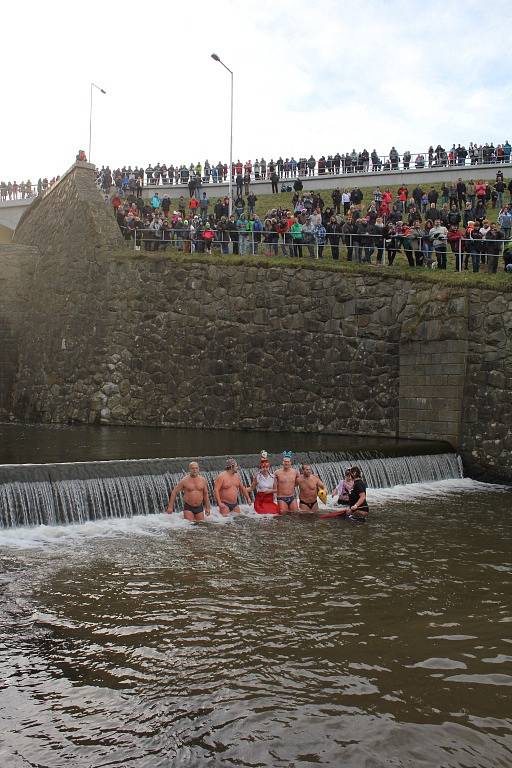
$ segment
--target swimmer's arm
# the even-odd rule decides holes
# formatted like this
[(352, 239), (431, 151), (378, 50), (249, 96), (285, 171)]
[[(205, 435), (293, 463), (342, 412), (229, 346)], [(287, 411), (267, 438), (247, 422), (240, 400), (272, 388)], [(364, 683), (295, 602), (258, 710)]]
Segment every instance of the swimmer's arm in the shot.
[(172, 491), (169, 500), (167, 507), (166, 512), (170, 514), (173, 513), (175, 501), (178, 494), (183, 488), (184, 483), (182, 479), (175, 487)]
[(359, 494), (359, 498), (356, 504), (351, 506), (349, 510), (357, 512), (362, 516), (367, 516), (367, 511), (360, 510), (360, 508), (366, 501), (366, 495), (364, 491)]
[(216, 479), (214, 485), (214, 494), (215, 500), (216, 500), (219, 507), (220, 507), (222, 503), (220, 497), (220, 489), (222, 485), (223, 480), (221, 475), (219, 475)]
[(210, 502), (208, 494), (208, 487), (206, 482), (205, 480), (203, 487), (203, 499), (205, 511), (206, 515), (210, 515)]
[(278, 475), (278, 471), (276, 471), (275, 475), (274, 473), (274, 478), (272, 492), (273, 494), (277, 494), (278, 490), (278, 479), (279, 481)]
[(248, 491), (250, 491), (254, 492), (256, 488), (257, 483), (257, 479), (255, 475), (252, 480), (251, 484), (248, 488)]
[(239, 488), (248, 503), (251, 503), (251, 499), (249, 493), (249, 489), (250, 491), (251, 487), (247, 488), (242, 482), (240, 479), (239, 484)]

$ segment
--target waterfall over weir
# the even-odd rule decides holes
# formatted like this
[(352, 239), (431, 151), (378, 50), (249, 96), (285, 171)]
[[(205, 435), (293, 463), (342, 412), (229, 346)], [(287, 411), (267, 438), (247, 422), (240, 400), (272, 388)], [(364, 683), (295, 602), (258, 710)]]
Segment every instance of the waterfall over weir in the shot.
[[(42, 525), (60, 525), (116, 517), (120, 518), (158, 513), (165, 510), (171, 489), (181, 479), (190, 459), (149, 459), (144, 460), (38, 465), (0, 465), (0, 528)], [(355, 463), (361, 467), (369, 488), (385, 488), (416, 483), (461, 478), (463, 474), (461, 458), (455, 454), (443, 454), (395, 457), (366, 458), (335, 453), (302, 453), (295, 457), (296, 462), (309, 462), (330, 491), (338, 483), (347, 467)], [(224, 457), (206, 457), (200, 460), (202, 474), (206, 477), (212, 500), (214, 479), (224, 466)], [(243, 481), (248, 486), (258, 461), (257, 455), (237, 456)], [(270, 456), (273, 467), (280, 465), (280, 457)]]

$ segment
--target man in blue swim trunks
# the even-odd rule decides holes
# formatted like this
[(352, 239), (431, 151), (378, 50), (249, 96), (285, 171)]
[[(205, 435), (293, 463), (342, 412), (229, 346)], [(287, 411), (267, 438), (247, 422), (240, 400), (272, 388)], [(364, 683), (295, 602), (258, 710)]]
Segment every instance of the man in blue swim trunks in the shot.
[(285, 514), (289, 512), (298, 512), (298, 507), (295, 490), (299, 480), (299, 473), (293, 468), (291, 456), (289, 452), (283, 452), (282, 468), (276, 471), (274, 477), (274, 491), (277, 495), (277, 500), (280, 514)]
[(240, 513), (240, 509), (238, 499), (240, 493), (244, 496), (248, 504), (252, 502), (247, 488), (243, 484), (239, 474), (236, 460), (229, 457), (226, 461), (226, 469), (216, 478), (214, 486), (214, 492), (215, 498), (218, 504), (220, 513), (224, 516)]

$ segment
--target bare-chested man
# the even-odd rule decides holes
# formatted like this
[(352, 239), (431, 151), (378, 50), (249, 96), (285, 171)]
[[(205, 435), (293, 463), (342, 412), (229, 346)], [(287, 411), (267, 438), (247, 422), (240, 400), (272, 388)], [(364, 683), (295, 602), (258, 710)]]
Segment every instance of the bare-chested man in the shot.
[(166, 511), (168, 513), (173, 513), (175, 501), (178, 493), (183, 492), (184, 504), (183, 514), (184, 518), (192, 522), (204, 521), (205, 515), (210, 515), (210, 506), (207, 483), (204, 477), (199, 474), (199, 465), (196, 461), (189, 464), (189, 472), (174, 488), (171, 493)]
[(224, 516), (234, 513), (240, 513), (238, 498), (240, 492), (244, 497), (249, 505), (251, 501), (248, 491), (243, 484), (239, 474), (236, 460), (229, 457), (226, 461), (226, 470), (221, 473), (215, 481), (214, 488), (214, 492), (215, 498), (218, 504), (220, 513)]
[(291, 456), (283, 455), (282, 468), (276, 471), (274, 475), (274, 486), (273, 490), (277, 495), (277, 500), (280, 514), (285, 514), (289, 512), (297, 512), (298, 508), (295, 493), (295, 489), (298, 483), (299, 475), (297, 471), (292, 466)]
[(311, 465), (307, 464), (303, 464), (301, 468), (301, 473), (298, 480), (299, 492), (299, 511), (303, 513), (309, 513), (313, 514), (318, 512), (318, 502), (317, 497), (320, 490), (326, 491), (325, 487), (322, 481), (312, 473)]

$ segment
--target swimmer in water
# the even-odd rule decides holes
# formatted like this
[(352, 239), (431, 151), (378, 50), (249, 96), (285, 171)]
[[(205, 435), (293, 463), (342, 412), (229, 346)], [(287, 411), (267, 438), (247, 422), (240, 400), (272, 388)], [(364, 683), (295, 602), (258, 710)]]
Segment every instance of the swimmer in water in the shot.
[(259, 470), (254, 476), (249, 490), (256, 492), (254, 503), (254, 509), (257, 514), (279, 514), (279, 508), (277, 504), (274, 500), (274, 494), (273, 490), (274, 482), (274, 476), (271, 470), (270, 463), (266, 451), (262, 451), (260, 461)]
[(322, 481), (312, 473), (311, 465), (304, 463), (301, 467), (301, 472), (298, 479), (299, 495), (299, 511), (302, 513), (309, 513), (313, 514), (318, 512), (318, 495), (319, 491), (327, 491)]
[(350, 468), (351, 477), (354, 482), (352, 489), (349, 493), (349, 508), (347, 512), (348, 519), (354, 522), (365, 522), (369, 513), (369, 508), (366, 495), (367, 486), (362, 476), (362, 473), (359, 467), (354, 466)]
[(243, 484), (239, 474), (236, 460), (229, 457), (226, 461), (226, 469), (216, 478), (214, 486), (214, 493), (220, 512), (223, 516), (227, 516), (232, 513), (236, 514), (240, 513), (240, 509), (238, 499), (240, 493), (244, 496), (248, 504), (252, 502), (247, 488)]
[(345, 470), (343, 479), (339, 483), (333, 491), (331, 496), (338, 496), (337, 503), (340, 505), (344, 505), (346, 506), (349, 502), (349, 495), (354, 485), (354, 481), (351, 475), (351, 471), (349, 467), (349, 469)]
[(284, 514), (298, 511), (297, 501), (295, 495), (295, 489), (298, 484), (299, 474), (292, 466), (291, 452), (287, 451), (283, 453), (282, 468), (276, 471), (274, 477), (274, 481), (273, 492), (277, 494), (277, 502), (279, 506), (279, 513)]
[(210, 516), (210, 506), (207, 483), (204, 477), (200, 475), (199, 465), (196, 461), (189, 464), (189, 471), (185, 476), (174, 488), (171, 493), (166, 511), (169, 514), (173, 513), (177, 495), (182, 491), (184, 503), (183, 517), (191, 522), (201, 522), (205, 520), (205, 513)]

